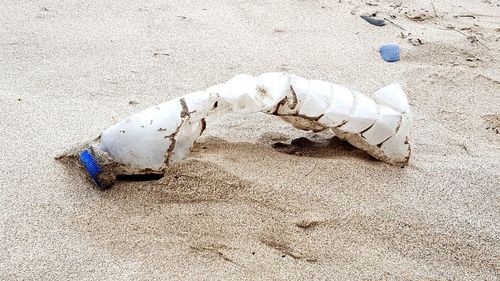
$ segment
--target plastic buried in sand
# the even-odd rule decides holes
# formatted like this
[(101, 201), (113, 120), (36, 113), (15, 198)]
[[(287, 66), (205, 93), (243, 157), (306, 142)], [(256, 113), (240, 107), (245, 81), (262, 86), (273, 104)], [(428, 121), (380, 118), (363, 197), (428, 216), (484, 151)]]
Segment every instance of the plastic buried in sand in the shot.
[(168, 166), (185, 158), (195, 142), (205, 129), (205, 118), (209, 115), (217, 113), (234, 112), (244, 113), (259, 112), (277, 116), (299, 129), (316, 132), (330, 130), (341, 139), (368, 153), (377, 159), (392, 164), (404, 166), (409, 161), (410, 153), (409, 135), (412, 124), (412, 116), (405, 93), (399, 85), (393, 84), (385, 87), (368, 96), (351, 90), (343, 86), (324, 81), (304, 79), (298, 76), (284, 73), (265, 73), (256, 77), (244, 74), (238, 75), (226, 82), (209, 88), (205, 90), (192, 93), (149, 108), (128, 117), (103, 131), (99, 137), (79, 148), (73, 155), (77, 154), (93, 182), (100, 188), (110, 187), (119, 175), (164, 174)]

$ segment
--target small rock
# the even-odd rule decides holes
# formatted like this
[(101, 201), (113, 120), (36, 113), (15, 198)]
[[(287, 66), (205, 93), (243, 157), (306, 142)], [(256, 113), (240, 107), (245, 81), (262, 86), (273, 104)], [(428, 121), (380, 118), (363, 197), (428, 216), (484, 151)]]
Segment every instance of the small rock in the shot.
[(381, 46), (379, 50), (382, 58), (387, 62), (395, 62), (400, 60), (400, 49), (399, 45), (395, 44), (386, 44)]
[(409, 38), (408, 40), (410, 43), (411, 44), (414, 46), (422, 45), (423, 43), (423, 41), (419, 38)]
[(364, 15), (360, 16), (360, 17), (369, 23), (376, 26), (385, 26), (385, 21), (383, 19), (379, 19), (374, 17)]
[(303, 229), (312, 228), (318, 225), (319, 223), (320, 222), (313, 220), (309, 220), (305, 219), (303, 220), (298, 221), (294, 224), (298, 227)]

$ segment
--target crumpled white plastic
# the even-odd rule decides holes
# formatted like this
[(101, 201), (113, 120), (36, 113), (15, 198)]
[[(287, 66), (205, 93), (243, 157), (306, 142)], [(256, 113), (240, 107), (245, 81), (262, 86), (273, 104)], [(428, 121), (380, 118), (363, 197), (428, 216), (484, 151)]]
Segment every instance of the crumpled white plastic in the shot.
[(219, 84), (202, 91), (192, 93), (149, 108), (135, 114), (104, 130), (96, 142), (90, 145), (97, 155), (108, 155), (112, 160), (117, 173), (138, 174), (148, 172), (162, 172), (170, 164), (184, 158), (205, 128), (205, 118), (211, 113), (237, 112), (242, 113), (261, 112), (278, 116), (298, 129), (317, 131), (331, 130), (340, 138), (365, 151), (381, 161), (403, 166), (409, 161), (410, 153), (409, 135), (413, 120), (407, 98), (400, 85), (394, 84), (385, 87), (368, 96), (351, 90), (343, 86), (324, 81), (310, 80), (294, 75), (273, 72), (265, 73), (255, 77), (245, 74), (237, 75), (225, 83)]

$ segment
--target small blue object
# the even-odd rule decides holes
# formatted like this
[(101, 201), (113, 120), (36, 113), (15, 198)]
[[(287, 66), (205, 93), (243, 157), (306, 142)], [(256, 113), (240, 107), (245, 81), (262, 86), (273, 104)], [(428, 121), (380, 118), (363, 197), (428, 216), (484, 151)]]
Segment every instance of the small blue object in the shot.
[(83, 164), (89, 175), (92, 181), (98, 186), (101, 186), (97, 177), (102, 171), (101, 167), (98, 164), (91, 153), (87, 150), (83, 150), (79, 155), (81, 163)]
[(382, 57), (386, 62), (395, 62), (400, 60), (400, 49), (399, 45), (395, 44), (385, 44), (387, 45), (382, 45), (379, 50)]

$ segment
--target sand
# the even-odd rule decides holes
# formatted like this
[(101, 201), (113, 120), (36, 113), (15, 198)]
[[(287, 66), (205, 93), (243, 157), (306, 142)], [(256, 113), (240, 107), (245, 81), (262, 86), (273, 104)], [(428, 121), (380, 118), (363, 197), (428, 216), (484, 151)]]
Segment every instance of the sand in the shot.
[[(0, 280), (167, 280), (171, 279), (290, 280), (402, 279), (451, 280), (499, 280), (500, 272), (500, 5), (499, 1), (362, 1), (31, 1), (3, 0), (0, 11), (0, 253)], [(72, 144), (91, 139), (123, 117), (160, 102), (221, 82), (239, 73), (259, 74), (268, 71), (288, 71), (310, 78), (328, 80), (368, 94), (394, 81), (404, 84), (416, 117), (412, 138), (413, 152), (409, 165), (404, 169), (379, 162), (325, 133), (317, 135), (299, 131), (275, 118), (261, 114), (227, 116), (218, 120), (209, 119), (206, 133), (186, 160), (173, 166), (162, 180), (145, 182), (120, 182), (106, 192), (96, 190), (80, 169), (54, 160), (53, 156)], [(382, 61), (376, 49), (383, 43), (399, 43), (402, 48), (401, 61), (392, 64)], [(273, 149), (274, 142), (287, 142), (303, 136), (314, 142), (286, 150)], [(373, 12), (394, 22), (382, 27), (373, 26), (359, 17)]]

